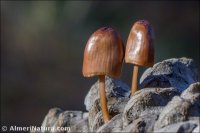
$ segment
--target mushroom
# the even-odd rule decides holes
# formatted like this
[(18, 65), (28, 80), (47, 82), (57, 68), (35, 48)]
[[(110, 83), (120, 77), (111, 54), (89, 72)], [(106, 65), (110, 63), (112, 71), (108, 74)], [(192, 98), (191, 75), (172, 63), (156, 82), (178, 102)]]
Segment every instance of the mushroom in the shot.
[(103, 117), (105, 123), (107, 123), (110, 119), (109, 112), (108, 112), (106, 95), (105, 88), (105, 75), (106, 75), (113, 78), (119, 78), (121, 73), (122, 64), (124, 57), (124, 45), (121, 37), (119, 33), (114, 30), (114, 29), (106, 27), (104, 27), (99, 29), (95, 32), (92, 35), (89, 39), (86, 45), (84, 53), (83, 66), (82, 70), (84, 78), (85, 77), (89, 77), (98, 76), (99, 78), (99, 83), (100, 101)]
[(131, 93), (132, 97), (137, 90), (137, 82), (138, 72), (139, 66), (152, 67), (154, 63), (154, 34), (153, 29), (149, 22), (145, 20), (140, 20), (136, 22), (135, 22), (130, 32), (127, 42), (125, 56), (125, 62), (128, 63), (134, 64), (133, 73), (132, 84)]

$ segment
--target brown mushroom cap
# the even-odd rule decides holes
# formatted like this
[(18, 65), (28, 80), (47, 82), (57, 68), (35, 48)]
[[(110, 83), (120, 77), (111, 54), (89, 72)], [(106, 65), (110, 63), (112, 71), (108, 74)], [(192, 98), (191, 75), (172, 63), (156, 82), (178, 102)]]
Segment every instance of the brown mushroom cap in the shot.
[(153, 30), (149, 22), (145, 20), (138, 20), (133, 26), (131, 30), (127, 41), (125, 58), (125, 62), (128, 63), (135, 64), (141, 66), (153, 66), (154, 62), (154, 35)]
[(84, 53), (83, 66), (82, 72), (85, 77), (89, 77), (97, 75), (107, 75), (114, 78), (119, 78), (119, 77), (121, 73), (122, 64), (124, 57), (124, 47), (122, 39), (118, 32), (117, 32), (111, 28), (105, 27), (99, 29), (95, 32), (92, 35), (89, 39), (86, 45)]

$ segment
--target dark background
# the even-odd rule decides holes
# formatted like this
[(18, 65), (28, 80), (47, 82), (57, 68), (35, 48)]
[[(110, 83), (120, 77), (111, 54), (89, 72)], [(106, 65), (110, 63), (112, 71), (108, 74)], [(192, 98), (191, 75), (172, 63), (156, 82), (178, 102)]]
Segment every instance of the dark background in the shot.
[[(96, 77), (92, 78), (84, 78), (82, 75), (82, 64), (84, 48), (87, 41), (91, 34), (99, 28), (105, 26), (109, 26), (120, 32), (126, 45), (128, 35), (133, 23), (139, 19), (147, 19), (153, 25), (155, 33), (155, 63), (170, 58), (186, 57), (193, 58), (199, 66), (199, 51), (200, 47), (199, 42), (199, 2), (195, 1), (175, 2), (137, 2), (125, 1), (127, 2), (117, 1), (102, 2), (84, 1), (63, 1), (59, 2), (53, 1), (16, 1), (1, 1), (1, 125), (8, 125), (28, 126), (30, 125), (39, 126), (50, 108), (55, 107), (59, 107), (65, 110), (81, 110), (85, 111), (84, 99), (90, 87), (97, 79)], [(132, 70), (133, 65), (128, 64), (124, 64), (123, 67), (121, 79), (131, 86)], [(140, 74), (143, 72), (144, 68), (140, 70)]]

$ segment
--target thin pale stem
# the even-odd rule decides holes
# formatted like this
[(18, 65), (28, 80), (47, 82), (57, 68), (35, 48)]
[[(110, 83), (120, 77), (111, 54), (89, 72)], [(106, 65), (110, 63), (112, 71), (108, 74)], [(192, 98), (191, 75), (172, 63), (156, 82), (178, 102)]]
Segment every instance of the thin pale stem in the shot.
[(139, 67), (136, 65), (134, 65), (133, 71), (132, 84), (131, 95), (133, 96), (137, 90), (137, 84), (138, 80), (137, 82), (138, 75), (138, 71)]
[(110, 119), (110, 118), (107, 106), (107, 102), (105, 88), (105, 75), (100, 75), (99, 78), (99, 86), (100, 98), (100, 102), (103, 116), (104, 122), (107, 123)]

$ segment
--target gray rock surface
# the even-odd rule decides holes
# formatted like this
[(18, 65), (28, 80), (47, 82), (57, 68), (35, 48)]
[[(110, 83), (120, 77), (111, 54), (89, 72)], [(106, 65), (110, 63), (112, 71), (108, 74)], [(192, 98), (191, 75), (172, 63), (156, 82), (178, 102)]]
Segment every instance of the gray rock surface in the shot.
[(191, 132), (194, 133), (199, 133), (200, 131), (200, 125), (199, 125)]
[(42, 127), (51, 127), (55, 125), (56, 121), (57, 121), (60, 114), (61, 113), (64, 111), (59, 108), (52, 108), (54, 109), (50, 109), (47, 115), (46, 115), (44, 120), (42, 124)]
[[(193, 129), (198, 130), (194, 128), (198, 127), (196, 128), (198, 128), (199, 122), (200, 121), (187, 121), (185, 122), (181, 122), (169, 125), (165, 127), (158, 130), (155, 130), (154, 133), (163, 133), (167, 132), (172, 133), (188, 133), (195, 132), (197, 131), (193, 131), (195, 130)], [(199, 130), (198, 132), (199, 133)]]
[(89, 128), (88, 119), (89, 118), (85, 118), (79, 121), (74, 125), (70, 127), (70, 132), (90, 132)]
[(154, 125), (158, 117), (159, 116), (154, 114), (153, 116), (150, 112), (150, 114), (146, 114), (141, 116), (137, 119), (136, 119), (121, 131), (123, 132), (127, 132), (142, 133), (152, 132), (153, 130)]
[(155, 87), (165, 87), (163, 88), (169, 87), (173, 87), (177, 88), (181, 92), (184, 90), (191, 84), (199, 81), (199, 72), (197, 67), (193, 60), (188, 58), (173, 58), (171, 59), (165, 60), (161, 62), (157, 63), (151, 68), (150, 68), (145, 71), (140, 79), (140, 88)]
[(140, 80), (140, 89), (130, 99), (130, 88), (124, 83), (122, 81), (116, 80), (106, 77), (106, 93), (108, 101), (108, 108), (111, 119), (108, 123), (104, 123), (103, 120), (100, 104), (100, 100), (98, 92), (98, 80), (90, 89), (85, 99), (85, 104), (88, 111), (84, 113), (81, 111), (64, 111), (58, 108), (50, 109), (42, 124), (43, 127), (70, 127), (70, 132), (136, 132), (140, 133), (155, 132), (173, 132), (177, 133), (181, 132), (200, 133), (200, 82), (198, 82), (199, 78), (197, 67), (192, 59), (182, 58), (176, 59), (172, 59), (169, 59), (156, 64), (151, 68), (145, 71)]
[[(100, 114), (100, 110), (101, 110), (100, 105), (96, 102), (99, 102), (99, 100), (96, 100), (94, 104), (90, 110), (89, 109), (89, 114), (88, 118), (89, 126), (90, 131), (92, 131), (96, 129), (95, 127), (100, 127), (98, 126), (94, 126), (97, 124), (94, 122), (102, 122), (99, 124), (96, 125), (102, 125), (103, 123), (103, 121), (96, 121), (94, 120), (98, 118), (95, 117), (99, 117), (99, 115), (96, 115), (99, 113)], [(102, 116), (101, 114), (100, 117), (102, 117)]]
[(194, 117), (200, 117), (200, 105), (199, 107), (200, 92), (198, 91), (200, 88), (199, 83), (195, 83), (191, 85), (181, 94), (180, 98), (179, 96), (175, 96), (165, 107), (161, 113), (159, 117), (159, 118), (155, 124), (154, 130), (155, 129), (159, 129), (168, 125), (173, 124), (175, 123), (189, 120), (191, 116), (191, 120)]
[[(108, 77), (106, 77), (106, 93), (108, 102), (107, 102), (109, 113), (111, 117), (111, 118), (118, 114), (123, 112), (125, 106), (129, 99), (130, 93), (130, 89), (126, 84), (119, 80), (115, 80)], [(103, 118), (98, 118), (103, 116), (101, 115), (96, 115), (98, 114), (102, 114), (100, 113), (101, 109), (100, 104), (99, 90), (98, 85), (98, 80), (91, 88), (86, 97), (85, 100), (86, 109), (89, 110), (89, 115), (88, 119), (89, 123), (89, 127), (91, 131), (96, 131), (103, 123), (104, 122), (100, 120)]]
[(60, 113), (58, 118), (54, 125), (56, 127), (61, 127), (65, 126), (69, 127), (76, 124), (76, 122), (82, 119), (83, 118), (82, 115), (83, 115), (81, 111), (65, 111), (61, 113)]
[[(111, 104), (112, 101), (108, 101), (108, 102), (110, 106), (108, 106), (109, 113), (111, 117), (111, 118), (118, 114), (122, 113), (127, 102), (128, 102), (129, 98), (118, 98), (117, 100), (119, 101), (116, 101)], [(93, 121), (97, 118), (95, 117), (101, 110), (99, 103), (99, 99), (98, 101), (97, 99), (92, 107), (89, 111), (89, 118), (88, 116), (90, 128), (91, 132), (92, 131), (97, 129), (93, 127), (100, 127), (98, 126), (94, 126), (96, 125), (100, 125), (104, 123), (95, 123), (100, 121)]]
[[(57, 108), (52, 108), (54, 109), (50, 109), (47, 115), (46, 115), (44, 120), (42, 124), (42, 127), (50, 127), (54, 128), (59, 127), (73, 127), (75, 125), (79, 124), (79, 126), (82, 124), (78, 123), (83, 119), (83, 115), (82, 111), (62, 111), (61, 109)], [(90, 128), (86, 126), (88, 125), (81, 126), (83, 127), (76, 128), (78, 127), (74, 127), (73, 129), (75, 132), (75, 129), (79, 130), (80, 128), (86, 130)]]
[[(105, 83), (106, 93), (108, 101), (117, 101), (118, 98), (129, 97), (130, 95), (130, 87), (121, 81), (119, 80), (115, 80), (108, 77), (106, 77)], [(87, 110), (89, 111), (92, 106), (96, 100), (100, 99), (99, 93), (99, 89), (98, 80), (91, 88), (86, 96), (84, 103), (86, 107)], [(108, 105), (109, 107), (109, 104)]]
[[(99, 100), (97, 100), (92, 107), (89, 112), (89, 118), (88, 116), (89, 121), (89, 125), (90, 129), (91, 132), (95, 132), (104, 124), (103, 119), (102, 113), (101, 110), (99, 103)], [(114, 103), (113, 104), (113, 105), (108, 107), (109, 111), (109, 116), (110, 114), (111, 119), (115, 117), (117, 115), (122, 113), (127, 102), (128, 102), (129, 98), (120, 98)]]
[(89, 122), (90, 131), (92, 132), (96, 132), (104, 123), (102, 113), (101, 111), (97, 113), (94, 118), (93, 123), (91, 123)]
[(120, 132), (122, 129), (122, 114), (117, 114), (119, 115), (114, 116), (109, 122), (100, 127), (97, 131), (98, 132), (102, 132), (100, 133), (105, 132)]
[(190, 85), (181, 95), (181, 97), (187, 100), (188, 100), (193, 104), (195, 104), (199, 106), (200, 109), (200, 82), (196, 82), (196, 83)]
[(162, 106), (165, 106), (171, 99), (173, 97), (180, 94), (177, 89), (173, 88), (144, 88), (144, 89), (137, 91), (133, 97), (129, 100), (124, 109), (123, 114), (123, 127), (125, 127), (133, 121), (140, 117), (142, 115), (146, 114), (159, 115), (161, 110), (162, 110)]

